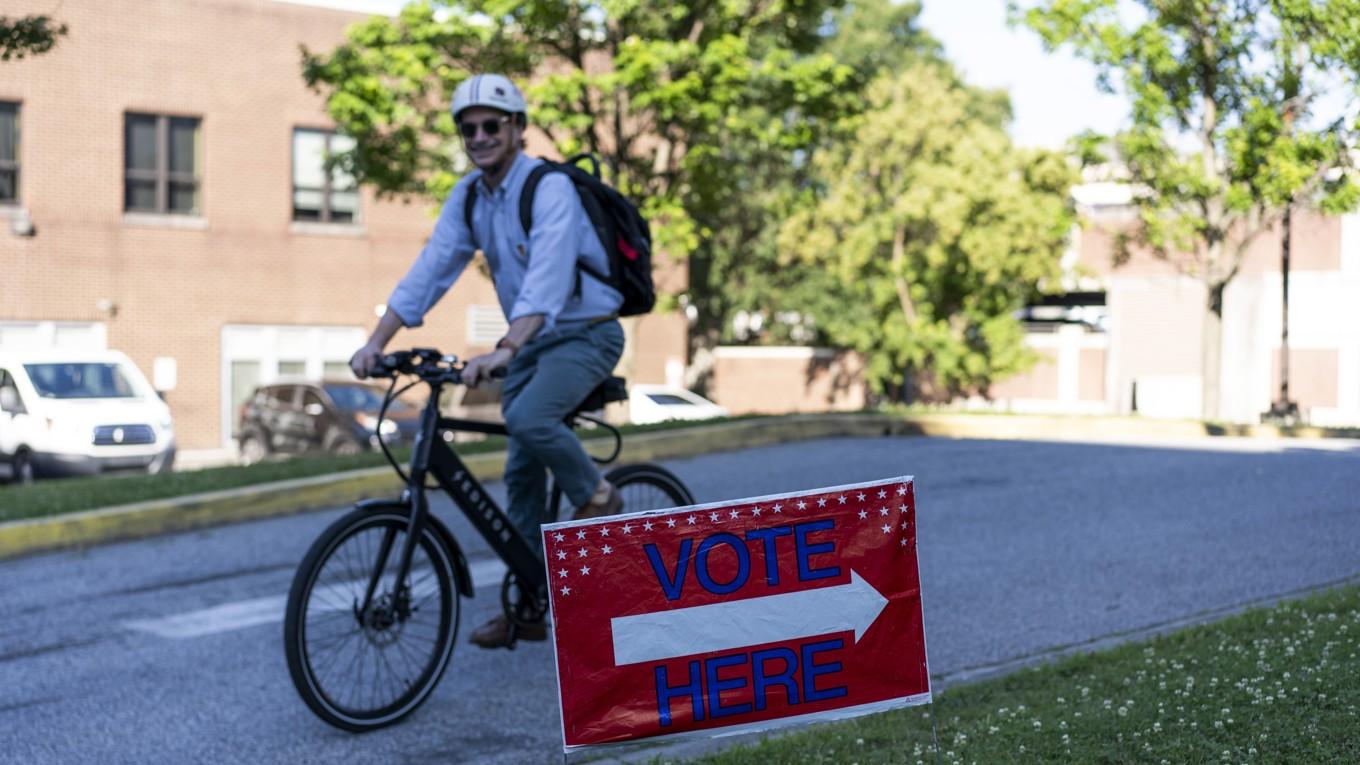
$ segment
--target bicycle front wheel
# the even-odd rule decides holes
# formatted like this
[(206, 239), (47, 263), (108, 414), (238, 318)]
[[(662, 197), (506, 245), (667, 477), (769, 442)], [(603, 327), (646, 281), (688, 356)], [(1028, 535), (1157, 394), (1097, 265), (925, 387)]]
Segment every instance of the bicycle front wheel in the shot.
[(363, 732), (395, 723), (416, 709), (431, 694), (451, 659), (459, 617), (457, 570), (452, 553), (433, 527), (422, 529), (405, 582), (395, 580), (410, 521), (404, 509), (354, 511), (332, 524), (311, 547), (295, 575), (287, 603), (284, 628), (285, 653), (293, 683), (306, 705), (324, 721), (348, 731)]
[(605, 478), (621, 493), (623, 501), (622, 512), (626, 513), (686, 506), (696, 504), (689, 490), (674, 474), (658, 465), (642, 463), (622, 466), (609, 471)]

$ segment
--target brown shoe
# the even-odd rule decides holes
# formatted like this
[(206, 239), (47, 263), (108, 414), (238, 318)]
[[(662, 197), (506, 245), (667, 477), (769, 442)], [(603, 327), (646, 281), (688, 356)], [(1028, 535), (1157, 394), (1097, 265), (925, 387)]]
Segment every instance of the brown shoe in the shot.
[[(500, 614), (472, 632), (470, 638), (471, 643), (486, 649), (512, 647), (512, 630), (510, 621), (504, 614)], [(514, 640), (545, 641), (547, 636), (546, 624), (541, 622), (527, 626), (514, 626)]]
[(601, 502), (590, 501), (578, 508), (571, 520), (581, 520), (608, 516), (617, 514), (622, 510), (623, 504), (622, 496), (614, 486), (610, 483), (608, 495), (605, 500)]

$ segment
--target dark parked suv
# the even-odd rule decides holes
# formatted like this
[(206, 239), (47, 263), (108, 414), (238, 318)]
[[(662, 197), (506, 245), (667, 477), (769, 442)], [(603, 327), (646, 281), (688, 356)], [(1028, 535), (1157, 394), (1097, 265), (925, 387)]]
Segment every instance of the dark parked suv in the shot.
[(274, 454), (322, 451), (343, 454), (378, 448), (380, 438), (391, 446), (411, 443), (418, 428), (419, 409), (399, 399), (390, 404), (381, 427), (377, 421), (385, 389), (357, 382), (338, 382), (277, 384), (258, 387), (241, 407), (238, 440), (242, 463), (251, 464)]

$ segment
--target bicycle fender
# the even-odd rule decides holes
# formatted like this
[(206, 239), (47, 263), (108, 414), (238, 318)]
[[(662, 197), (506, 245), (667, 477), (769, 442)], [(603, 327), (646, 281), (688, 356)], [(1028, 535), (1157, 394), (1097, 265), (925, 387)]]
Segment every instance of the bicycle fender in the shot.
[[(426, 522), (441, 539), (452, 554), (459, 574), (458, 581), (460, 594), (469, 598), (474, 597), (475, 589), (466, 557), (456, 539), (439, 518), (431, 513), (427, 513)], [(355, 503), (355, 510), (371, 511), (398, 510), (404, 514), (409, 513), (409, 504), (401, 499), (365, 499)]]

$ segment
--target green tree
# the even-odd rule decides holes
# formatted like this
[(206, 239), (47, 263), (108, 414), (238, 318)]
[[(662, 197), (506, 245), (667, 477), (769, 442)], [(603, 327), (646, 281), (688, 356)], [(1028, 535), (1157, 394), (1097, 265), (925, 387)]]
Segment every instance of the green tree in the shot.
[(907, 385), (920, 397), (937, 401), (972, 392), (986, 393), (991, 382), (1025, 368), (1033, 359), (1023, 346), (1024, 329), (1013, 316), (1045, 281), (1059, 277), (1059, 258), (1074, 218), (1067, 192), (1075, 177), (1066, 160), (1055, 153), (1019, 150), (1011, 145), (995, 95), (966, 87), (946, 65), (921, 63), (902, 70), (885, 72), (870, 86), (866, 112), (850, 121), (848, 138), (816, 156), (813, 166), (822, 186), (814, 190), (815, 204), (803, 206), (781, 229), (781, 245), (786, 255), (825, 273), (821, 296), (812, 296), (820, 327), (833, 342), (867, 354), (869, 384), (896, 399)]
[[(782, 103), (752, 104), (741, 118), (745, 123), (767, 125), (770, 130), (727, 132), (721, 145), (725, 167), (740, 169), (728, 178), (696, 184), (692, 211), (705, 236), (700, 253), (691, 259), (691, 291), (687, 296), (698, 310), (692, 334), (695, 346), (690, 382), (702, 389), (708, 367), (706, 350), (719, 342), (804, 343), (826, 339), (814, 326), (833, 286), (822, 269), (782, 255), (778, 239), (781, 224), (809, 201), (809, 189), (817, 184), (809, 157), (849, 137), (846, 131), (847, 119), (863, 111), (863, 88), (882, 70), (904, 66), (921, 59), (937, 60), (941, 45), (919, 26), (920, 3), (885, 0), (855, 0), (831, 11), (821, 29), (822, 41), (805, 57), (828, 56), (851, 70), (840, 82), (841, 95), (794, 114), (781, 113)], [(745, 313), (761, 326), (738, 332), (732, 319)], [(788, 130), (798, 118), (797, 131)]]
[(1340, 79), (1355, 90), (1360, 31), (1360, 3), (1351, 0), (1050, 0), (1026, 9), (1011, 5), (1012, 16), (1039, 33), (1048, 49), (1068, 46), (1097, 66), (1099, 87), (1126, 96), (1131, 106), (1130, 124), (1112, 137), (1085, 136), (1080, 140), (1087, 157), (1100, 160), (1107, 143), (1127, 168), (1138, 214), (1137, 224), (1120, 236), (1116, 263), (1140, 247), (1173, 264), (1180, 272), (1200, 279), (1206, 291), (1202, 352), (1203, 416), (1211, 420), (1219, 416), (1223, 299), (1252, 241), (1275, 226), (1292, 200), (1305, 200), (1331, 212), (1354, 208), (1358, 193), (1349, 156), (1355, 130), (1354, 117), (1330, 122), (1313, 112), (1320, 95)]
[(47, 52), (55, 45), (58, 37), (67, 34), (68, 29), (66, 24), (52, 24), (51, 18), (45, 15), (32, 15), (14, 18), (0, 15), (0, 61), (23, 58), (27, 55), (35, 55)]
[(337, 160), (383, 195), (445, 197), (459, 175), (461, 152), (447, 107), (455, 86), (474, 71), (500, 71), (530, 83), (531, 124), (545, 133), (563, 155), (589, 150), (605, 158), (607, 179), (638, 200), (652, 221), (658, 249), (673, 258), (690, 258), (691, 300), (708, 326), (721, 322), (711, 314), (724, 303), (706, 294), (726, 287), (713, 243), (729, 220), (730, 201), (750, 189), (749, 154), (731, 151), (738, 144), (780, 157), (817, 139), (824, 115), (838, 115), (855, 95), (855, 71), (816, 51), (824, 15), (836, 0), (786, 0), (652, 4), (626, 0), (475, 0), (459, 4), (410, 3), (395, 19), (375, 17), (348, 30), (346, 42), (329, 53), (304, 52), (304, 77), (326, 96), (328, 110), (341, 129), (357, 140), (357, 150)]

